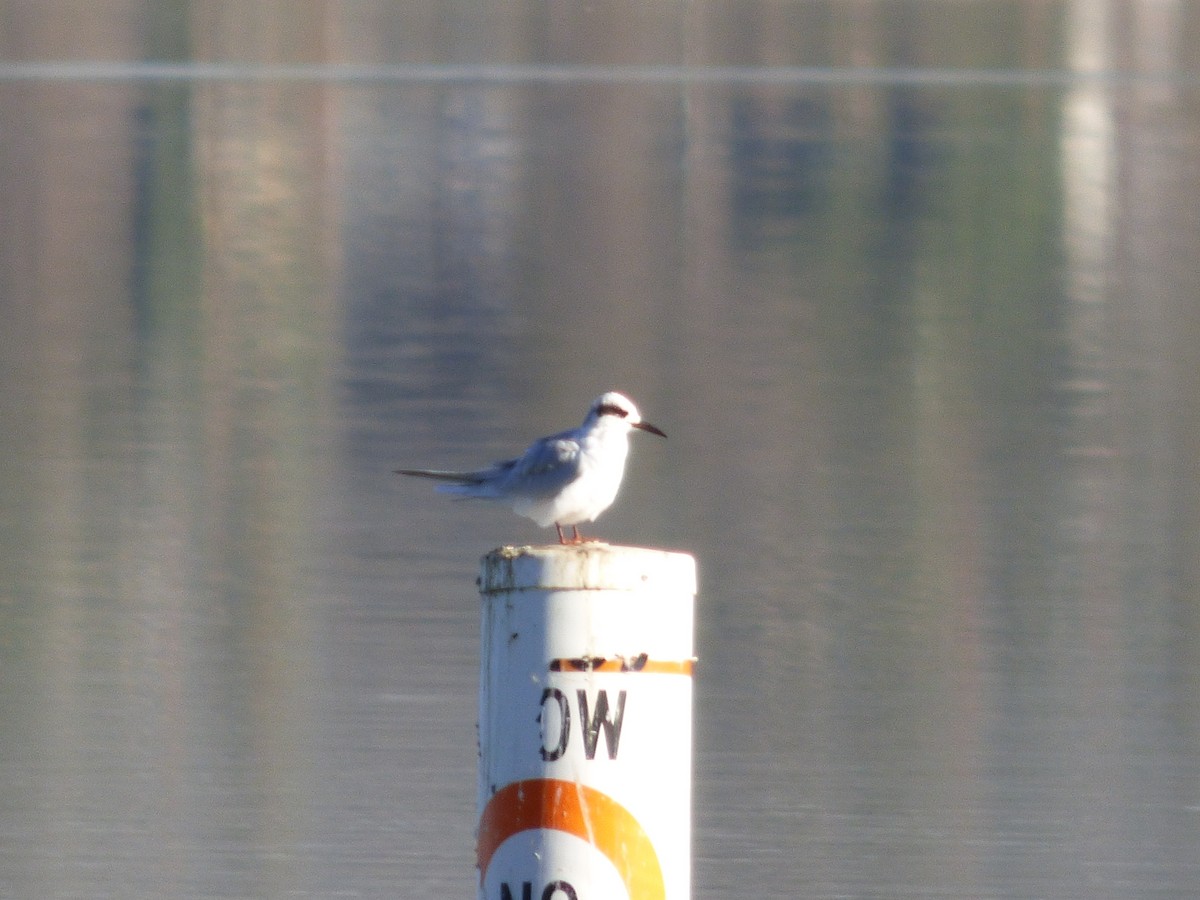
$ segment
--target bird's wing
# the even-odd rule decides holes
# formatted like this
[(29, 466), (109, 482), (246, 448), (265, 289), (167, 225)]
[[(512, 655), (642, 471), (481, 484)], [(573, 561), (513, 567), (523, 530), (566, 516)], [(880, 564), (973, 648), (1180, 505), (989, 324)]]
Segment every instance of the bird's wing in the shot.
[(438, 470), (416, 469), (396, 469), (394, 473), (403, 475), (421, 477), (436, 480), (466, 484), (478, 484), (482, 479), (485, 472), (462, 472)]
[(538, 440), (519, 457), (506, 463), (497, 463), (494, 468), (509, 467), (505, 477), (509, 484), (515, 486), (519, 484), (521, 492), (531, 495), (547, 495), (555, 493), (579, 476), (580, 464), (580, 443), (570, 431)]

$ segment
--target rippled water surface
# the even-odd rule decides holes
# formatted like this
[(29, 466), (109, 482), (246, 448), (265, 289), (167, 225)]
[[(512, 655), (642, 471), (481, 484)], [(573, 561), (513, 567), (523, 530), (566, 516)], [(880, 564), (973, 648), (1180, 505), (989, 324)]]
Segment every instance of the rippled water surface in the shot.
[(550, 538), (505, 510), (451, 502), (389, 474), (398, 465), (468, 466), (510, 456), (535, 435), (575, 424), (600, 390), (623, 389), (671, 438), (636, 440), (620, 500), (591, 530), (612, 541), (685, 550), (698, 557), (694, 897), (1188, 897), (1200, 894), (1200, 202), (1200, 12), (1183, 1), (562, 4), (486, 14), (465, 3), (55, 3), (0, 3), (0, 458), (0, 897), (465, 897), (474, 894), (478, 557), (495, 546)]

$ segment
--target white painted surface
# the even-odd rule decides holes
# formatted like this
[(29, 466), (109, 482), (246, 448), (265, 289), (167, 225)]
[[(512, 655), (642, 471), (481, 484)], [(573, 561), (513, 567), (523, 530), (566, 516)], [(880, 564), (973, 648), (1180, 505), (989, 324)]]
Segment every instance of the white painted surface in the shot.
[[(531, 898), (611, 897), (613, 878), (642, 897), (688, 898), (690, 889), (691, 710), (695, 563), (689, 554), (589, 543), (583, 545), (504, 548), (484, 557), (480, 582), (482, 602), (479, 801), (480, 823), (481, 898), (520, 900), (528, 884)], [(532, 795), (544, 797), (534, 811)]]

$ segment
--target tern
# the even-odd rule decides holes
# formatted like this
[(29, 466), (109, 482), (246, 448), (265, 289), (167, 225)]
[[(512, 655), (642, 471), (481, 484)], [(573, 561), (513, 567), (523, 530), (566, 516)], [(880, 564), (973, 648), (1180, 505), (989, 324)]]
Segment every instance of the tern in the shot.
[[(539, 527), (555, 526), (560, 544), (583, 542), (577, 525), (592, 522), (613, 503), (622, 480), (629, 447), (628, 437), (633, 428), (666, 438), (664, 431), (643, 420), (632, 401), (618, 392), (607, 392), (594, 399), (580, 427), (537, 439), (520, 456), (474, 471), (461, 472), (421, 469), (397, 469), (395, 473), (443, 481), (438, 491), (467, 498), (478, 498), (507, 502), (517, 514), (532, 519)], [(563, 526), (571, 526), (572, 536), (568, 541)]]

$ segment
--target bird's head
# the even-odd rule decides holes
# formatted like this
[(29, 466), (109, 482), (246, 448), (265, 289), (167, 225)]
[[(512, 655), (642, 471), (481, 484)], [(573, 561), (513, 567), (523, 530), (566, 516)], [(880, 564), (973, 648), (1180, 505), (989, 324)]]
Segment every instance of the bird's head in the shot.
[(584, 421), (585, 426), (598, 423), (611, 424), (623, 423), (626, 427), (645, 431), (665, 438), (666, 434), (657, 427), (643, 420), (637, 408), (629, 398), (617, 392), (606, 392), (594, 400)]

